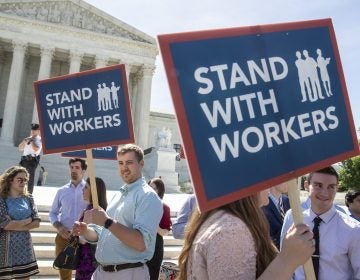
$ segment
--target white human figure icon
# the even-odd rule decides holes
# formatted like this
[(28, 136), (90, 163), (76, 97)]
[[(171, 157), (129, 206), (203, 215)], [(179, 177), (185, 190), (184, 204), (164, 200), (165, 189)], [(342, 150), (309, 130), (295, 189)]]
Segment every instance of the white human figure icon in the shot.
[(311, 90), (309, 80), (307, 76), (306, 70), (305, 63), (304, 59), (302, 59), (300, 51), (297, 51), (296, 54), (297, 59), (295, 62), (295, 64), (298, 70), (299, 83), (300, 85), (302, 98), (301, 102), (303, 102), (307, 101), (307, 95), (311, 96)]
[(98, 111), (104, 110), (105, 106), (104, 95), (103, 88), (101, 88), (101, 84), (98, 84), (97, 92), (98, 94)]
[(317, 64), (320, 70), (320, 76), (323, 83), (323, 88), (324, 86), (327, 95), (329, 98), (332, 94), (330, 80), (328, 73), (327, 66), (330, 62), (330, 58), (325, 58), (322, 56), (322, 52), (320, 49), (316, 49), (318, 50), (316, 51), (318, 55), (317, 58)]
[(118, 97), (117, 92), (119, 91), (120, 87), (121, 86), (116, 87), (114, 82), (112, 82), (111, 85), (111, 92), (112, 100), (114, 104), (114, 108), (119, 108), (118, 103)]
[(307, 50), (303, 50), (303, 54), (305, 58), (305, 62), (306, 62), (305, 66), (307, 70), (308, 76), (309, 77), (312, 89), (312, 99), (310, 95), (310, 101), (315, 101), (319, 98), (324, 100), (324, 96), (322, 94), (318, 75), (317, 68), (317, 63), (314, 58), (310, 57)]
[(105, 102), (105, 107), (104, 111), (111, 110), (113, 109), (111, 103), (111, 93), (110, 88), (106, 86), (106, 83), (101, 84), (103, 85), (103, 90)]

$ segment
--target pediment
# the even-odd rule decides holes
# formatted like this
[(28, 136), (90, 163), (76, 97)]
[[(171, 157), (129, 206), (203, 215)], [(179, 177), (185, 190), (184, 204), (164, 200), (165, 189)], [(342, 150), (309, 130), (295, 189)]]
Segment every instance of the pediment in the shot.
[(34, 20), (80, 29), (112, 36), (126, 38), (132, 40), (146, 43), (155, 44), (155, 39), (150, 36), (119, 20), (112, 16), (107, 14), (91, 5), (81, 0), (55, 0), (49, 1), (39, 0), (35, 1), (21, 0), (0, 0), (0, 13), (2, 13)]

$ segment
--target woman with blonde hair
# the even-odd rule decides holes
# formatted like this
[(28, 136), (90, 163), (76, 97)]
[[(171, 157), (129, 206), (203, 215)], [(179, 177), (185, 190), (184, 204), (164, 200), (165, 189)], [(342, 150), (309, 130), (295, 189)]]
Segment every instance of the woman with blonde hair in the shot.
[(32, 196), (27, 191), (27, 183), (29, 179), (29, 173), (24, 167), (14, 166), (5, 171), (0, 178), (0, 246), (1, 250), (0, 263), (0, 279), (28, 279), (39, 272), (33, 248), (31, 236), (29, 230), (39, 227), (40, 221), (37, 209)]
[(290, 230), (282, 250), (279, 254), (270, 237), (269, 226), (260, 207), (268, 203), (268, 190), (249, 196), (207, 212), (201, 213), (196, 209), (193, 214), (190, 223), (187, 227), (184, 246), (179, 259), (180, 273), (178, 279), (182, 280), (189, 279), (227, 279), (248, 280), (259, 279), (263, 280), (274, 279), (281, 280), (290, 279), (293, 272), (297, 266), (303, 264), (314, 252), (313, 234), (306, 225), (300, 225)]

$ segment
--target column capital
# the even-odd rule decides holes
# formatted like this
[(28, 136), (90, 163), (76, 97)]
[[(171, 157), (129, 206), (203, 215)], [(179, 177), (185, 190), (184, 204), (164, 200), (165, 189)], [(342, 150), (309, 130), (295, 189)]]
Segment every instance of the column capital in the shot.
[(70, 60), (81, 60), (84, 54), (81, 52), (73, 50), (70, 50), (70, 55), (69, 53)]
[(12, 43), (14, 52), (15, 51), (20, 51), (25, 52), (27, 50), (28, 44), (27, 42), (19, 40), (13, 40)]
[(51, 57), (51, 59), (55, 51), (55, 48), (54, 47), (44, 46), (40, 46), (40, 50), (41, 56)]
[(144, 76), (153, 76), (155, 71), (156, 67), (151, 65), (143, 65), (140, 70), (139, 73), (140, 74)]
[(109, 59), (110, 58), (102, 55), (96, 54), (95, 57), (95, 67), (97, 68), (106, 66), (108, 62)]

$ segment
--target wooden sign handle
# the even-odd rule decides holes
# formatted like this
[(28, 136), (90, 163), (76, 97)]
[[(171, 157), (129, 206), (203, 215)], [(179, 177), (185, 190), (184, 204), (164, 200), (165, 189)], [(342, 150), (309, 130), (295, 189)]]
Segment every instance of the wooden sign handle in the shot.
[(92, 150), (90, 149), (86, 149), (87, 162), (88, 166), (87, 171), (88, 169), (88, 175), (90, 179), (91, 193), (93, 208), (98, 209), (99, 207), (98, 201), (98, 197), (96, 183), (93, 165), (93, 161)]
[[(293, 220), (295, 225), (300, 224), (304, 222), (303, 217), (300, 199), (300, 190), (297, 184), (297, 180), (295, 179), (291, 179), (293, 180), (288, 181), (288, 196), (290, 201), (290, 205), (292, 210)], [(307, 280), (316, 280), (313, 265), (311, 257), (303, 266), (304, 268), (305, 276)]]

